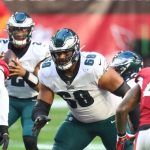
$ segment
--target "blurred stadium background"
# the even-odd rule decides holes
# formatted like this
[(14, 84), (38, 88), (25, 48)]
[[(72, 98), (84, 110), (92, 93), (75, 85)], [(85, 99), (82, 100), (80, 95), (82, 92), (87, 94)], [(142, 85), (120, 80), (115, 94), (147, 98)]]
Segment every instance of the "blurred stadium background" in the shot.
[[(107, 57), (110, 62), (112, 56), (116, 53), (121, 50), (132, 50), (137, 52), (143, 56), (144, 62), (144, 66), (150, 66), (150, 18), (150, 0), (83, 0), (18, 0), (0, 0), (0, 37), (7, 37), (6, 25), (8, 18), (13, 12), (20, 11), (24, 11), (30, 14), (35, 22), (36, 25), (33, 34), (33, 39), (40, 41), (49, 42), (50, 37), (57, 29), (65, 27), (70, 28), (76, 31), (80, 37), (81, 41), (81, 47), (86, 51), (97, 51), (101, 53)], [(51, 116), (53, 120), (44, 128), (39, 137), (39, 145), (41, 150), (50, 149), (50, 144), (52, 144), (54, 135), (59, 125), (63, 120), (68, 110), (62, 100), (57, 99), (53, 107)], [(21, 131), (19, 120), (10, 130), (10, 135), (11, 139), (10, 143), (9, 150), (24, 150), (20, 133)], [(97, 137), (90, 146), (85, 150), (104, 150), (104, 148), (99, 146), (100, 141)]]

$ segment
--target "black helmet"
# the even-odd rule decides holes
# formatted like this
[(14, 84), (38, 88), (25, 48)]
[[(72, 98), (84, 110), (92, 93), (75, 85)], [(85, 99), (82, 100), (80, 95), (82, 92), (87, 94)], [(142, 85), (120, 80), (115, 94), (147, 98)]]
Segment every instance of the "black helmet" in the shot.
[(130, 79), (135, 77), (135, 76), (143, 66), (143, 61), (141, 57), (142, 56), (140, 56), (134, 52), (132, 51), (122, 51), (118, 53), (117, 53), (112, 60), (111, 66), (124, 78), (125, 81), (130, 80)]
[[(9, 39), (12, 44), (15, 45), (19, 46), (26, 45), (29, 41), (30, 43), (30, 37), (31, 39), (32, 32), (34, 25), (34, 23), (32, 19), (27, 13), (23, 12), (17, 12), (13, 14), (9, 19), (7, 25), (7, 30), (9, 35)], [(17, 31), (20, 30), (24, 30), (28, 32), (20, 39), (18, 37), (17, 39), (16, 32)]]
[[(52, 58), (55, 63), (56, 67), (61, 70), (66, 70), (70, 68), (74, 63), (78, 61), (80, 53), (80, 41), (78, 36), (75, 32), (70, 29), (66, 28), (64, 28), (59, 30), (54, 34), (56, 35), (52, 36), (50, 43), (50, 50)], [(57, 60), (56, 55), (61, 52), (69, 52), (67, 51), (72, 51), (72, 56), (68, 57), (65, 63), (61, 63), (57, 62)]]

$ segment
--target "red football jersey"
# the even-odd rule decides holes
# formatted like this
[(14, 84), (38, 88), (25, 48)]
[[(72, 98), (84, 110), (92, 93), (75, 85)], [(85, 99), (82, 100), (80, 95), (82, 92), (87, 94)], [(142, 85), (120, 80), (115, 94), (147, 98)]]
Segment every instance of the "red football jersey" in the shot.
[(5, 77), (6, 80), (9, 76), (9, 70), (8, 66), (5, 61), (0, 59), (0, 71), (1, 69), (4, 73)]
[(141, 88), (141, 92), (140, 105), (140, 126), (146, 124), (150, 124), (150, 67), (146, 67), (148, 68), (145, 68), (140, 71), (139, 72), (136, 78), (136, 82), (137, 80)]

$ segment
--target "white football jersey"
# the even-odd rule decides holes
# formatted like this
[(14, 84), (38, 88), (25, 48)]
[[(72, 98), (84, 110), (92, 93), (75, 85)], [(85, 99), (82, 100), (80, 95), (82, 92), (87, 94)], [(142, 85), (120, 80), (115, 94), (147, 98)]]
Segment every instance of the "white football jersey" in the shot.
[(8, 119), (9, 107), (9, 103), (8, 92), (5, 86), (5, 78), (4, 73), (0, 68), (0, 85), (1, 83), (0, 88), (0, 125), (4, 125), (8, 126)]
[(71, 83), (67, 82), (64, 81), (59, 75), (55, 67), (55, 63), (51, 60), (43, 62), (39, 71), (38, 75), (40, 82), (50, 89), (55, 93), (56, 93), (62, 97), (67, 103), (74, 117), (78, 120), (86, 123), (95, 122), (99, 121), (104, 120), (114, 115), (115, 115), (116, 107), (118, 106), (118, 102), (111, 99), (110, 94), (111, 96), (111, 93), (98, 87), (98, 82), (101, 77), (107, 69), (108, 68), (108, 64), (105, 59), (101, 54), (94, 52), (81, 52), (81, 57), (79, 69), (76, 75)]
[[(45, 44), (32, 41), (26, 53), (19, 59), (18, 59), (20, 63), (21, 63), (24, 68), (30, 72), (33, 72), (37, 64), (45, 58), (49, 56), (50, 56), (49, 47), (48, 49), (48, 44)], [(14, 76), (10, 79), (6, 81), (8, 82), (6, 83), (8, 91), (10, 96), (13, 96), (19, 98), (30, 98), (38, 95), (38, 92), (33, 89), (24, 81), (22, 77), (18, 76)], [(6, 52), (8, 49), (8, 43), (9, 43), (8, 39), (0, 39), (0, 50)]]

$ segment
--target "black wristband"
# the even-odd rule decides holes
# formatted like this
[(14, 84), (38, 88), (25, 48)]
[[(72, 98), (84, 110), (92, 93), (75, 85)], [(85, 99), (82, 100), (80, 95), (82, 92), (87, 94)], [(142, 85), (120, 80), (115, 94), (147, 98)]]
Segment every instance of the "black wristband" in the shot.
[(38, 85), (39, 81), (38, 82), (38, 77), (36, 76), (32, 73), (26, 70), (26, 72), (24, 76), (23, 77), (23, 78), (30, 87), (33, 88), (37, 85)]
[(126, 134), (127, 133), (119, 134), (121, 133), (117, 133), (118, 136), (121, 137), (125, 136)]
[(29, 75), (29, 71), (26, 70), (26, 72), (24, 76), (23, 77), (24, 79), (28, 79)]
[(0, 125), (0, 133), (4, 134), (2, 133), (8, 133), (8, 126), (2, 125)]
[(117, 89), (113, 92), (112, 93), (118, 96), (124, 97), (124, 96), (126, 93), (130, 88), (128, 84), (127, 84), (125, 80), (118, 89)]
[(32, 120), (35, 121), (35, 119), (39, 116), (44, 115), (48, 116), (51, 106), (51, 105), (39, 99), (38, 101), (37, 99), (37, 102), (34, 107), (32, 111)]

